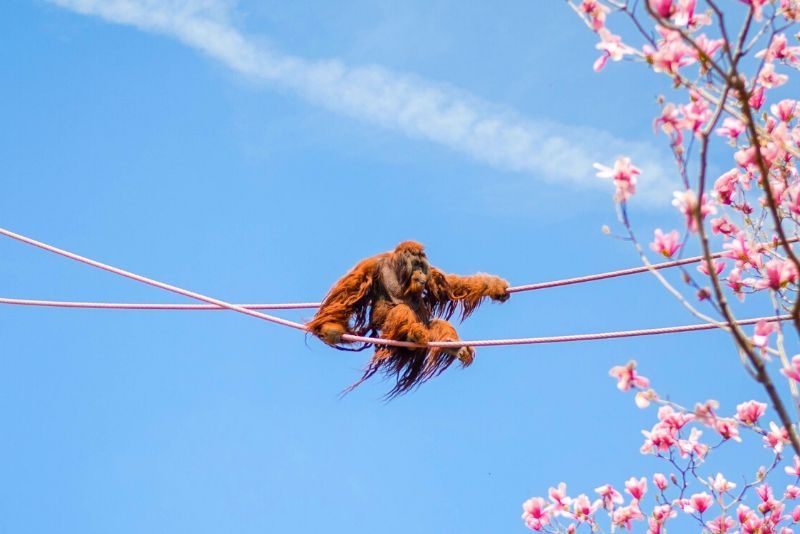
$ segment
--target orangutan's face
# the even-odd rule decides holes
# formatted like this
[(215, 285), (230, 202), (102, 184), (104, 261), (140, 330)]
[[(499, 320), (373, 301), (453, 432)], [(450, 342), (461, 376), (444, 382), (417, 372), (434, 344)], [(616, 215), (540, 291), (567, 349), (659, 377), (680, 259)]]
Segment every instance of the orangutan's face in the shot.
[(411, 273), (407, 290), (407, 294), (420, 294), (424, 289), (427, 283), (430, 272), (430, 266), (424, 253), (419, 254), (409, 254), (407, 266)]

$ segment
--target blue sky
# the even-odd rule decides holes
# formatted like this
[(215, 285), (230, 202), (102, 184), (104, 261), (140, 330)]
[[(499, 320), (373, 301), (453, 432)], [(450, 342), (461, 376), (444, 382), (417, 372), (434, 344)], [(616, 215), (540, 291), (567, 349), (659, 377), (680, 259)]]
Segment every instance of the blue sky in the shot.
[[(3, 97), (1, 101), (2, 226), (115, 265), (233, 302), (315, 301), (355, 262), (411, 238), (425, 243), (433, 263), (451, 273), (496, 272), (515, 285), (636, 265), (633, 249), (599, 230), (615, 221), (610, 191), (590, 166), (629, 152), (644, 169), (642, 195), (631, 208), (645, 239), (656, 226), (678, 227), (682, 220), (663, 201), (675, 187), (663, 142), (651, 131), (656, 95), (667, 89), (634, 64), (612, 64), (600, 76), (592, 71), (594, 39), (562, 2), (513, 2), (481, 7), (453, 1), (315, 3), (190, 1), (180, 2), (61, 0), (53, 2), (11, 0), (0, 19)], [(639, 455), (640, 429), (652, 426), (654, 413), (638, 411), (606, 375), (609, 368), (635, 357), (659, 389), (688, 404), (713, 396), (731, 411), (737, 401), (763, 397), (742, 371), (725, 335), (712, 333), (579, 344), (481, 349), (469, 370), (452, 370), (413, 393), (387, 404), (380, 399), (389, 386), (375, 379), (341, 400), (337, 393), (357, 378), (367, 353), (340, 353), (294, 331), (227, 312), (128, 312), (0, 307), (0, 402), (0, 530), (10, 532), (438, 532), (478, 533), (522, 531), (520, 502), (563, 480), (577, 493), (660, 469), (657, 461)], [(504, 305), (487, 305), (458, 329), (464, 338), (525, 337), (681, 324), (693, 321), (649, 276), (516, 295)], [(177, 302), (172, 296), (6, 240), (0, 240), (0, 296), (49, 299)], [(282, 312), (291, 319), (309, 318), (307, 312)]]

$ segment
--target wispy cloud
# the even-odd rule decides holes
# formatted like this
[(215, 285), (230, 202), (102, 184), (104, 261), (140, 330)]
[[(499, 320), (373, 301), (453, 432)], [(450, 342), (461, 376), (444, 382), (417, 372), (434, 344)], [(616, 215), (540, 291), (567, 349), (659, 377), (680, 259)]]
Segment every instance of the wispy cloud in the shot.
[(172, 36), (218, 60), (246, 77), (284, 87), (325, 108), (414, 137), (435, 142), (499, 169), (528, 173), (539, 180), (586, 188), (600, 188), (605, 185), (593, 175), (592, 162), (612, 163), (615, 157), (622, 154), (630, 155), (643, 172), (640, 197), (649, 203), (663, 202), (674, 188), (666, 174), (672, 166), (651, 144), (623, 140), (597, 129), (568, 126), (525, 118), (512, 111), (473, 96), (461, 90), (376, 66), (349, 66), (337, 59), (312, 61), (277, 52), (235, 28), (229, 16), (229, 2), (222, 0), (52, 0), (55, 4), (82, 14), (98, 16), (106, 20)]

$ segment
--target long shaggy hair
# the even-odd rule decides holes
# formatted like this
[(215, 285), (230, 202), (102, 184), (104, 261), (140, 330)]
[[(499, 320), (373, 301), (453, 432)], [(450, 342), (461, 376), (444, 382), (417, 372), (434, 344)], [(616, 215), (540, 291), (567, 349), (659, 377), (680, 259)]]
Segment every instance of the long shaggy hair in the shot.
[[(341, 337), (345, 334), (379, 337), (425, 345), (430, 341), (458, 341), (458, 334), (448, 321), (459, 311), (461, 321), (471, 315), (486, 298), (502, 302), (508, 299), (508, 282), (496, 276), (484, 274), (465, 276), (446, 274), (429, 264), (422, 245), (413, 241), (404, 241), (393, 250), (363, 260), (332, 286), (315, 316), (307, 325), (309, 331), (330, 345), (342, 350), (364, 350), (368, 346), (343, 343)], [(386, 395), (391, 398), (408, 391), (441, 373), (457, 360), (465, 367), (472, 363), (475, 351), (470, 347), (447, 349), (434, 347), (410, 348), (376, 345), (374, 354), (367, 365), (361, 379), (346, 389), (345, 394), (380, 371), (386, 376), (395, 378), (395, 385)]]

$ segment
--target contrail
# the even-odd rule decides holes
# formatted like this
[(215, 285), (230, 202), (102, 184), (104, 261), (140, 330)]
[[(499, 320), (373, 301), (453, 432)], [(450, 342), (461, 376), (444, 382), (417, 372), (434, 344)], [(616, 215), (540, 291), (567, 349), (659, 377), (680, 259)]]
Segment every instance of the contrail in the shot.
[(608, 183), (596, 177), (592, 164), (598, 162), (610, 165), (618, 155), (628, 155), (643, 172), (637, 198), (639, 202), (666, 205), (674, 188), (664, 171), (673, 165), (650, 143), (624, 141), (599, 129), (575, 127), (531, 119), (446, 84), (440, 84), (378, 66), (350, 66), (337, 59), (309, 60), (281, 53), (256, 42), (235, 28), (229, 18), (228, 3), (217, 0), (52, 0), (55, 4), (81, 14), (98, 16), (109, 21), (171, 36), (219, 61), (246, 77), (289, 89), (311, 102), (330, 110), (416, 138), (429, 140), (496, 168), (530, 174), (536, 179), (581, 188), (610, 188)]

